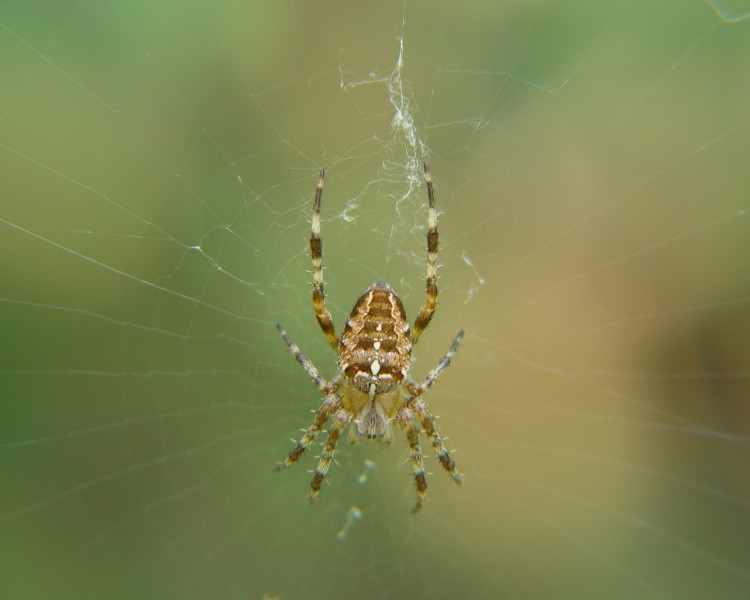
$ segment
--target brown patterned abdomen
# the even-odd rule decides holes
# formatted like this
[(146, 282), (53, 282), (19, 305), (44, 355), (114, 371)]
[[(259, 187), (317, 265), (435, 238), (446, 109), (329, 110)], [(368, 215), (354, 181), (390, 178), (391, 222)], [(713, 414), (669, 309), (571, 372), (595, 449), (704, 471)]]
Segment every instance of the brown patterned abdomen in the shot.
[(369, 288), (357, 301), (348, 319), (341, 338), (339, 353), (339, 367), (353, 387), (366, 393), (370, 393), (372, 384), (375, 384), (375, 393), (379, 394), (394, 388), (403, 381), (409, 371), (411, 348), (410, 332), (403, 305), (396, 293), (386, 283), (378, 282)]

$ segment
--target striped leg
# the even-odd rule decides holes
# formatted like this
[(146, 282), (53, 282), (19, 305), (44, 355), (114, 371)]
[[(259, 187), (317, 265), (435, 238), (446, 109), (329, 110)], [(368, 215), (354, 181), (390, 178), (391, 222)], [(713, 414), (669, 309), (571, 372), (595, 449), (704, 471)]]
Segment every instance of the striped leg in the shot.
[(425, 378), (421, 384), (408, 383), (406, 387), (411, 396), (406, 401), (407, 407), (417, 415), (425, 432), (429, 438), (435, 455), (443, 467), (458, 485), (462, 483), (462, 475), (457, 471), (456, 466), (437, 429), (434, 418), (421, 396), (435, 381), (442, 371), (448, 366), (455, 355), (465, 333), (461, 329), (452, 342), (447, 353), (442, 357)]
[(305, 432), (303, 436), (297, 443), (285, 460), (276, 464), (275, 470), (279, 471), (298, 461), (313, 442), (330, 416), (334, 414), (341, 406), (341, 399), (336, 392), (341, 376), (338, 376), (330, 382), (326, 381), (312, 363), (301, 351), (281, 325), (277, 323), (277, 327), (288, 347), (299, 363), (305, 370), (313, 382), (325, 395), (323, 402), (317, 411), (313, 423)]
[(351, 415), (347, 410), (340, 408), (335, 414), (328, 431), (328, 435), (325, 446), (321, 455), (311, 483), (310, 503), (315, 503), (318, 499), (318, 495), (322, 486), (331, 463), (333, 459), (338, 442), (340, 438), (342, 429), (348, 424), (351, 419)]
[(430, 321), (435, 310), (438, 292), (437, 279), (437, 262), (438, 242), (437, 219), (432, 179), (427, 164), (424, 162), (424, 175), (428, 193), (428, 218), (426, 299), (419, 312), (414, 324), (411, 334), (412, 343), (415, 344)]
[(456, 354), (460, 344), (464, 336), (464, 331), (460, 330), (453, 340), (447, 352), (437, 363), (431, 370), (420, 384), (416, 385), (412, 384), (407, 385), (407, 388), (412, 395), (418, 396), (425, 392), (435, 381), (440, 374), (448, 367), (451, 361)]
[(320, 374), (316, 367), (312, 363), (301, 351), (281, 325), (277, 322), (277, 329), (283, 338), (289, 349), (293, 353), (299, 364), (303, 367), (310, 377), (315, 385), (323, 392), (327, 394), (337, 388), (339, 376), (330, 383), (325, 380)]
[(311, 231), (310, 248), (313, 270), (313, 302), (317, 320), (322, 330), (334, 350), (338, 350), (339, 340), (336, 334), (331, 315), (326, 307), (325, 300), (322, 261), (322, 242), (320, 234), (320, 209), (324, 180), (324, 169), (321, 168), (314, 200)]
[(409, 399), (408, 405), (419, 417), (425, 432), (431, 441), (431, 444), (436, 457), (446, 471), (458, 485), (463, 482), (463, 478), (456, 468), (455, 462), (446, 447), (442, 438), (437, 430), (434, 417), (420, 397)]
[(312, 424), (305, 432), (303, 436), (296, 444), (284, 461), (276, 464), (274, 470), (280, 471), (298, 461), (303, 454), (312, 444), (331, 414), (332, 415), (341, 407), (341, 400), (336, 393), (332, 393), (327, 396), (322, 404), (316, 412), (315, 418)]
[(419, 432), (414, 420), (415, 416), (412, 410), (408, 408), (404, 408), (398, 412), (397, 421), (401, 427), (405, 429), (407, 440), (409, 444), (409, 459), (415, 481), (417, 492), (417, 500), (412, 510), (413, 514), (419, 512), (423, 505), (427, 488), (427, 484), (422, 453), (418, 437)]

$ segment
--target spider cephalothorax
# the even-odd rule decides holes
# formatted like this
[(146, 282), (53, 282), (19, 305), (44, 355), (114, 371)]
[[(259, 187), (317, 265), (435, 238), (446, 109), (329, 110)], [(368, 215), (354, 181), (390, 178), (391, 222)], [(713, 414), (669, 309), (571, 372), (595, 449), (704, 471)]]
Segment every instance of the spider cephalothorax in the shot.
[(438, 290), (436, 277), (438, 238), (433, 186), (428, 167), (424, 164), (424, 174), (428, 192), (427, 274), (426, 299), (412, 329), (409, 325), (401, 300), (389, 285), (383, 282), (374, 283), (357, 301), (347, 321), (341, 339), (336, 335), (330, 312), (326, 309), (322, 267), (322, 242), (320, 236), (320, 208), (324, 174), (321, 169), (314, 201), (310, 244), (313, 267), (313, 301), (317, 320), (338, 356), (338, 374), (330, 381), (325, 380), (280, 325), (277, 326), (289, 348), (317, 386), (325, 396), (313, 423), (283, 462), (277, 464), (277, 471), (298, 461), (328, 420), (332, 419), (327, 439), (311, 484), (311, 500), (316, 500), (333, 458), (343, 428), (353, 420), (358, 435), (367, 438), (381, 438), (388, 435), (391, 422), (405, 430), (410, 449), (410, 460), (418, 494), (414, 513), (423, 505), (427, 485), (419, 438), (419, 423), (428, 437), (438, 460), (455, 482), (461, 483), (462, 479), (435, 425), (435, 420), (422, 396), (452, 359), (463, 336), (463, 331), (459, 331), (446, 354), (419, 385), (409, 378), (412, 348), (430, 321), (435, 309)]

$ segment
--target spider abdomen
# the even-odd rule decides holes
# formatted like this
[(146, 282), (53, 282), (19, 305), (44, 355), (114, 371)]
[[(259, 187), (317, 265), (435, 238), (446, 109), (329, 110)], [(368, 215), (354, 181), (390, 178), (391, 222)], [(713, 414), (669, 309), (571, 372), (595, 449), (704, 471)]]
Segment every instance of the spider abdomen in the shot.
[(410, 337), (410, 329), (401, 300), (387, 283), (379, 282), (372, 285), (357, 301), (346, 323), (339, 346), (339, 367), (352, 387), (368, 394), (381, 394), (391, 390), (400, 384), (407, 375), (409, 370), (412, 344)]

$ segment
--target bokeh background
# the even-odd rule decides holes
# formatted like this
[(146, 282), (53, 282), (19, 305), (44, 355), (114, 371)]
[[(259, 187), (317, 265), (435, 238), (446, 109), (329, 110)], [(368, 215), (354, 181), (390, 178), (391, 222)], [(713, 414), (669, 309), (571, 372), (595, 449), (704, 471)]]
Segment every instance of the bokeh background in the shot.
[[(0, 585), (2, 598), (518, 598), (747, 598), (750, 594), (750, 89), (750, 3), (744, 1), (386, 2), (329, 2), (7, 2), (0, 4)], [(429, 505), (416, 517), (409, 513), (414, 494), (402, 436), (391, 446), (343, 443), (318, 507), (306, 500), (313, 455), (280, 475), (272, 472), (321, 399), (275, 332), (280, 321), (327, 377), (336, 362), (313, 318), (307, 245), (311, 204), (319, 167), (327, 167), (323, 217), (327, 293), (339, 329), (357, 296), (375, 280), (388, 280), (414, 316), (424, 295), (426, 200), (420, 161), (430, 162), (440, 211), (440, 295), (437, 315), (415, 351), (414, 377), (424, 376), (460, 327), (468, 332), (457, 358), (427, 396), (467, 481), (456, 488), (429, 457)]]

